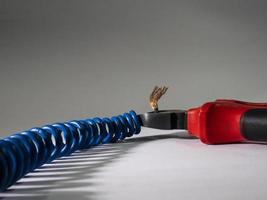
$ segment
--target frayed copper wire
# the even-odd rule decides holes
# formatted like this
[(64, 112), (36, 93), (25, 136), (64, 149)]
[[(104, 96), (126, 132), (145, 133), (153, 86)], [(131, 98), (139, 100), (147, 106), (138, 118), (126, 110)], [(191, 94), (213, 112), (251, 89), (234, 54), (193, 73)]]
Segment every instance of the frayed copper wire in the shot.
[(161, 87), (155, 86), (150, 96), (150, 98), (149, 102), (151, 107), (154, 111), (158, 111), (158, 102), (161, 97), (165, 94), (168, 89), (169, 88), (165, 86)]

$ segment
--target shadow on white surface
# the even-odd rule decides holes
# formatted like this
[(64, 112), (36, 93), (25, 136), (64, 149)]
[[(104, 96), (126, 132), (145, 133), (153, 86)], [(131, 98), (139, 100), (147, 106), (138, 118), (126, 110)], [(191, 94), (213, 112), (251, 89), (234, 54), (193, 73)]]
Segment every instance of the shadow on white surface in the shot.
[(91, 191), (87, 189), (91, 186), (98, 184), (96, 176), (100, 171), (101, 168), (113, 162), (122, 156), (125, 156), (132, 149), (143, 143), (158, 140), (174, 138), (179, 138), (190, 139), (192, 138), (182, 134), (170, 133), (172, 134), (156, 135), (126, 139), (126, 141), (114, 144), (106, 144), (101, 146), (86, 150), (73, 153), (71, 156), (65, 157), (54, 161), (50, 164), (47, 164), (27, 175), (16, 184), (6, 191), (7, 192), (0, 193), (0, 199), (15, 199), (40, 200), (49, 198), (49, 193), (55, 192), (60, 193), (60, 199), (95, 199), (100, 191)]

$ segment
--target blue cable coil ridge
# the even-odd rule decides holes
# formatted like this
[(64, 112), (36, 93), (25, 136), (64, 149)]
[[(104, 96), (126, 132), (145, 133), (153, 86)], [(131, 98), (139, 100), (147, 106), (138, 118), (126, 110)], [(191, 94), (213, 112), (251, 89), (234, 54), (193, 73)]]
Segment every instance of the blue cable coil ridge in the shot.
[(127, 137), (131, 137), (135, 134), (139, 134), (141, 130), (141, 125), (135, 111), (129, 111), (131, 112), (109, 118), (97, 118), (81, 120), (77, 120), (61, 123), (56, 123), (39, 127), (33, 128), (27, 131), (19, 132), (0, 140), (0, 191), (4, 191), (11, 186), (28, 173), (32, 171), (46, 163), (49, 163), (57, 158), (69, 155), (77, 150), (87, 149), (94, 146), (107, 143), (120, 141)]

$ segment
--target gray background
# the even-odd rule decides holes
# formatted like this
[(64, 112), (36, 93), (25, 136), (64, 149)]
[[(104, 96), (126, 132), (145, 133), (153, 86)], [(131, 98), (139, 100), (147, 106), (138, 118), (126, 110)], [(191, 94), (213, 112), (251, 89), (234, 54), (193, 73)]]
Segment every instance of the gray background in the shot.
[(238, 0), (228, 1), (209, 0), (195, 1), (191, 0), (167, 1), (149, 0), (145, 1), (121, 0), (106, 1), (98, 0), (57, 0), (43, 1), (0, 0), (0, 135), (7, 135), (13, 132), (48, 123), (86, 117), (115, 115), (133, 109), (140, 113), (150, 110), (148, 103), (148, 96), (154, 85), (166, 85), (170, 87), (169, 91), (160, 104), (160, 108), (188, 108), (218, 98), (235, 98), (252, 101), (267, 101), (266, 87), (267, 35), (266, 21), (267, 17), (267, 2), (255, 0)]

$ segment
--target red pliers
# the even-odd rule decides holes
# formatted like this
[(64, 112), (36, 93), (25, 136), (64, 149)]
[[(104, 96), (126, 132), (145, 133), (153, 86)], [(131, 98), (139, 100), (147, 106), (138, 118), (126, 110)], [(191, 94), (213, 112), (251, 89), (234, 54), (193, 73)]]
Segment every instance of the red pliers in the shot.
[(267, 103), (256, 103), (225, 99), (219, 99), (212, 102), (208, 102), (198, 107), (189, 109), (187, 111), (181, 110), (166, 110), (150, 112), (139, 115), (140, 120), (143, 126), (161, 129), (186, 129), (192, 135), (198, 137), (204, 144), (214, 144), (233, 143), (249, 141), (258, 142), (267, 142)]

